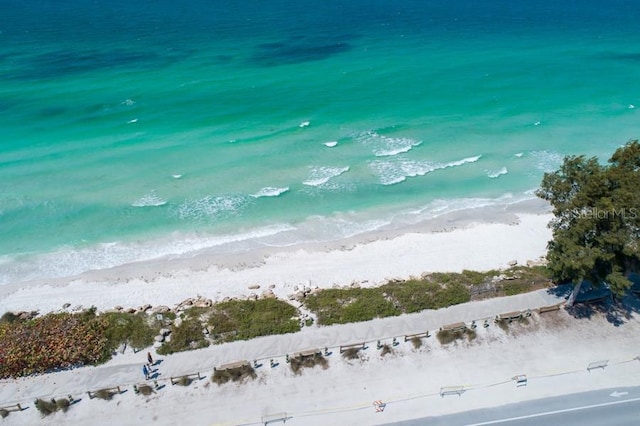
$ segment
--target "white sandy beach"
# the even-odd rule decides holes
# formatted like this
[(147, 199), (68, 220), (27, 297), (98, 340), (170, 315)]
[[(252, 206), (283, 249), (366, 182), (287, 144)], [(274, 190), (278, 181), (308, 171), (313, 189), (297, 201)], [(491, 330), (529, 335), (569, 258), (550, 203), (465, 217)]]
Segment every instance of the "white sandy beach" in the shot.
[[(486, 222), (475, 223), (467, 217), (450, 218), (451, 222), (440, 222), (439, 232), (433, 232), (433, 224), (412, 227), (401, 234), (382, 234), (366, 236), (366, 240), (344, 241), (337, 244), (265, 249), (228, 258), (204, 254), (188, 259), (169, 261), (165, 259), (131, 264), (107, 270), (91, 271), (78, 276), (4, 285), (0, 287), (0, 312), (10, 311), (37, 310), (43, 313), (62, 309), (63, 305), (70, 304), (69, 309), (94, 306), (101, 310), (110, 309), (116, 306), (133, 307), (145, 304), (173, 306), (186, 299), (197, 295), (217, 301), (230, 297), (246, 296), (252, 293), (260, 294), (269, 288), (279, 297), (285, 298), (303, 286), (324, 288), (349, 285), (355, 282), (363, 286), (379, 285), (391, 279), (403, 279), (429, 272), (457, 272), (466, 269), (479, 271), (507, 267), (509, 262), (516, 261), (520, 264), (537, 260), (544, 255), (551, 232), (546, 226), (551, 218), (549, 214), (503, 214), (494, 223)], [(260, 289), (247, 289), (258, 284)], [(484, 215), (483, 221), (492, 220)]]

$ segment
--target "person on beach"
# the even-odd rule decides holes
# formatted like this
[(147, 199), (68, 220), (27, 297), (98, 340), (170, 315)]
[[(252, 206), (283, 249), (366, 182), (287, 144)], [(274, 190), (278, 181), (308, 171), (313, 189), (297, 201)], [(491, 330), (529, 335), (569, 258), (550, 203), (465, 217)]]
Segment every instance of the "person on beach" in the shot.
[(143, 375), (144, 373), (145, 379), (149, 380), (148, 379), (148, 376), (149, 372), (146, 365), (143, 365), (142, 369)]
[(147, 357), (149, 365), (154, 365), (152, 356), (150, 352), (148, 352), (147, 355)]

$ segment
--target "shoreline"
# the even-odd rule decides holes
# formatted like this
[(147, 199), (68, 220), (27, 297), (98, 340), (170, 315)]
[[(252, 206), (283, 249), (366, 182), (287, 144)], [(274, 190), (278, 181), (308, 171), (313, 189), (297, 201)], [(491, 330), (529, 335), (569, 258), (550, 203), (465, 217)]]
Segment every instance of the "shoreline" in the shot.
[(364, 287), (376, 286), (394, 279), (404, 279), (432, 272), (459, 272), (466, 269), (483, 271), (508, 267), (509, 262), (516, 261), (520, 264), (539, 260), (546, 252), (546, 245), (552, 234), (546, 226), (551, 218), (548, 206), (538, 200), (529, 200), (520, 203), (461, 210), (399, 229), (379, 230), (328, 243), (311, 243), (282, 247), (269, 247), (223, 256), (205, 252), (190, 258), (168, 260), (163, 258), (83, 273), (77, 276), (0, 285), (0, 311), (37, 310), (43, 313), (61, 310), (66, 303), (73, 309), (95, 306), (100, 310), (112, 309), (116, 306), (139, 306), (144, 304), (172, 306), (197, 295), (217, 301), (230, 297), (244, 297), (270, 288), (277, 297), (285, 299), (303, 286), (325, 288), (358, 284)]

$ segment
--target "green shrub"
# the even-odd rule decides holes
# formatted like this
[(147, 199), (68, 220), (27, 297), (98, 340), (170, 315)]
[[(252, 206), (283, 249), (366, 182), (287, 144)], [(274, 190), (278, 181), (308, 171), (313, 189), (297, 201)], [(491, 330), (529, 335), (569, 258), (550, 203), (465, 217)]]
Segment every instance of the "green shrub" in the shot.
[(498, 319), (496, 320), (495, 321), (496, 325), (498, 325), (503, 331), (508, 332), (509, 328), (510, 321), (505, 319)]
[(167, 355), (176, 352), (180, 352), (195, 349), (205, 348), (209, 345), (209, 341), (204, 338), (204, 334), (202, 332), (202, 325), (198, 318), (185, 317), (179, 327), (172, 325), (171, 328), (171, 342), (164, 342), (157, 350), (158, 354), (163, 355)]
[(305, 306), (317, 315), (319, 324), (323, 325), (340, 324), (363, 321), (408, 313), (418, 312), (427, 309), (436, 309), (470, 301), (470, 294), (466, 286), (447, 277), (447, 283), (443, 284), (432, 281), (432, 277), (425, 278), (391, 282), (377, 288), (331, 289), (322, 290), (305, 298)]
[(36, 399), (34, 403), (36, 409), (40, 412), (43, 417), (47, 416), (59, 410), (61, 408), (57, 406), (57, 401), (54, 399), (48, 401), (41, 399)]
[(262, 336), (290, 333), (300, 331), (300, 324), (296, 318), (299, 314), (296, 308), (284, 301), (272, 298), (254, 300), (234, 300), (217, 304), (202, 315), (208, 317), (208, 325), (218, 341), (244, 340)]
[(93, 393), (93, 396), (100, 399), (107, 400), (111, 400), (116, 393), (109, 389), (102, 389)]
[(320, 354), (315, 354), (312, 356), (304, 356), (292, 357), (290, 360), (290, 366), (292, 370), (296, 375), (301, 374), (303, 368), (312, 368), (318, 365), (324, 369), (328, 369), (328, 362), (325, 357)]
[(6, 312), (6, 313), (1, 316), (3, 317), (0, 317), (0, 323), (4, 323), (11, 324), (20, 321), (20, 318), (12, 312)]
[(473, 329), (468, 329), (466, 330), (465, 331), (466, 336), (469, 342), (473, 340), (476, 339), (477, 335), (477, 332)]
[(211, 378), (211, 381), (219, 385), (229, 382), (239, 382), (241, 383), (248, 379), (255, 379), (257, 375), (252, 367), (248, 364), (235, 368), (222, 370), (215, 370)]
[(458, 340), (462, 339), (466, 337), (468, 341), (474, 340), (477, 336), (477, 331), (467, 328), (463, 330), (454, 330), (456, 331), (448, 330), (442, 330), (438, 331), (437, 336), (438, 341), (443, 345), (446, 345)]
[(188, 376), (182, 376), (175, 381), (174, 384), (186, 387), (190, 385), (192, 381)]
[(390, 344), (384, 344), (382, 347), (380, 354), (383, 357), (389, 354), (393, 354), (393, 350)]
[(551, 271), (545, 266), (535, 266), (531, 267), (519, 266), (515, 266), (501, 273), (511, 279), (500, 281), (500, 287), (504, 295), (509, 296), (528, 292), (542, 288), (548, 287), (552, 284), (551, 279)]
[(418, 337), (413, 337), (412, 339), (411, 337), (411, 342), (414, 348), (415, 349), (419, 349), (423, 344), (422, 339)]
[(70, 402), (69, 400), (65, 398), (63, 398), (55, 400), (55, 402), (57, 409), (61, 410), (64, 412), (66, 412), (70, 406)]
[(151, 386), (144, 384), (139, 386), (138, 385), (138, 389), (139, 393), (145, 396), (148, 396), (155, 392), (153, 388)]
[(121, 312), (115, 313), (105, 313), (99, 316), (105, 321), (105, 334), (108, 340), (109, 347), (115, 350), (120, 344), (127, 344), (136, 350), (140, 350), (153, 344), (154, 337), (158, 332), (160, 327), (147, 315), (143, 313), (134, 314)]
[(363, 289), (358, 287), (348, 289), (326, 289), (310, 295), (305, 298), (305, 306), (317, 315), (318, 323), (322, 325), (340, 324), (370, 320), (374, 318), (379, 318), (398, 315), (402, 312), (385, 296), (380, 288)]
[(363, 348), (358, 347), (356, 348), (349, 348), (344, 351), (343, 351), (342, 355), (345, 359), (349, 360), (353, 360), (361, 358), (360, 357), (360, 350)]
[(189, 316), (185, 316), (180, 325), (176, 326), (175, 324), (171, 326), (171, 339), (169, 342), (165, 342), (158, 348), (157, 353), (161, 355), (166, 355), (177, 352), (207, 347), (209, 343), (204, 337), (202, 330), (202, 325), (199, 318), (194, 318)]

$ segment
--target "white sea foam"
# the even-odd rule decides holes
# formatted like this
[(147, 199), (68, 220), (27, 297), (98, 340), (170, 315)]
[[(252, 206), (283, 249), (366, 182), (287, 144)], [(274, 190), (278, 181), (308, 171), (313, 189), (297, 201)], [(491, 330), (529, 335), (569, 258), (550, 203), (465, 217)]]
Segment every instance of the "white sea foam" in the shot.
[(508, 171), (507, 167), (503, 167), (498, 170), (487, 170), (487, 176), (490, 178), (497, 178), (500, 176), (505, 175), (509, 172)]
[(139, 122), (138, 121), (138, 119), (136, 118), (128, 121), (127, 120), (127, 124), (131, 124)]
[(183, 178), (181, 177), (184, 175), (180, 174), (172, 174), (172, 176), (171, 174), (172, 178), (177, 179)]
[(478, 156), (469, 157), (459, 160), (444, 164), (441, 168), (457, 167), (468, 163), (473, 163), (478, 161), (481, 157), (481, 155), (476, 155)]
[(529, 156), (532, 157), (534, 166), (539, 170), (545, 172), (552, 172), (558, 169), (561, 164), (562, 164), (564, 157), (563, 155), (557, 152), (542, 150), (540, 151), (533, 151), (529, 153)]
[(172, 234), (166, 237), (143, 241), (129, 242), (106, 242), (83, 248), (61, 247), (52, 252), (41, 254), (25, 254), (18, 256), (0, 256), (1, 271), (0, 276), (0, 284), (40, 279), (49, 279), (72, 276), (88, 271), (111, 268), (131, 263), (162, 258), (186, 258), (191, 257), (204, 250), (216, 250), (226, 254), (246, 250), (250, 247), (262, 246), (279, 236), (298, 229), (286, 223), (256, 228), (245, 232), (217, 235)]
[(278, 188), (276, 187), (266, 187), (261, 189), (261, 190), (254, 194), (250, 195), (255, 198), (264, 197), (276, 197), (288, 191), (289, 191), (289, 187)]
[(534, 126), (537, 126), (541, 124), (541, 122), (540, 121), (536, 121), (534, 124)]
[(336, 141), (328, 141), (330, 142), (325, 142), (324, 145), (328, 147), (333, 147), (337, 146), (338, 142)]
[(321, 166), (319, 167), (313, 167), (310, 169), (309, 178), (303, 182), (304, 185), (313, 186), (317, 187), (326, 184), (328, 181), (349, 171), (350, 168), (348, 166), (344, 167), (335, 167)]
[(135, 101), (131, 99), (127, 99), (121, 102), (122, 105), (130, 106), (136, 103), (135, 102)]
[(369, 131), (359, 134), (356, 139), (371, 149), (375, 156), (380, 157), (393, 156), (408, 152), (414, 147), (418, 146), (423, 142), (408, 138), (394, 138), (381, 135), (374, 131)]
[(374, 160), (369, 163), (370, 167), (379, 178), (382, 185), (391, 185), (403, 182), (409, 177), (423, 176), (434, 171), (460, 166), (478, 161), (482, 155), (478, 155), (446, 163), (423, 161), (406, 160), (394, 161)]
[(304, 121), (299, 124), (300, 129), (301, 128), (302, 128), (306, 127), (310, 125), (310, 121)]
[(207, 196), (202, 198), (186, 200), (178, 206), (177, 211), (178, 216), (182, 219), (194, 219), (198, 220), (209, 219), (209, 220), (227, 217), (231, 214), (238, 214), (246, 205), (251, 197), (231, 194), (233, 195)]
[(633, 109), (636, 107), (632, 104), (629, 104), (628, 107), (628, 109)]
[(155, 191), (151, 191), (151, 192), (141, 197), (130, 205), (134, 207), (155, 207), (164, 206), (167, 202), (167, 201), (158, 196)]
[(514, 154), (515, 157), (520, 158), (524, 155), (521, 151), (520, 153), (518, 153)]

